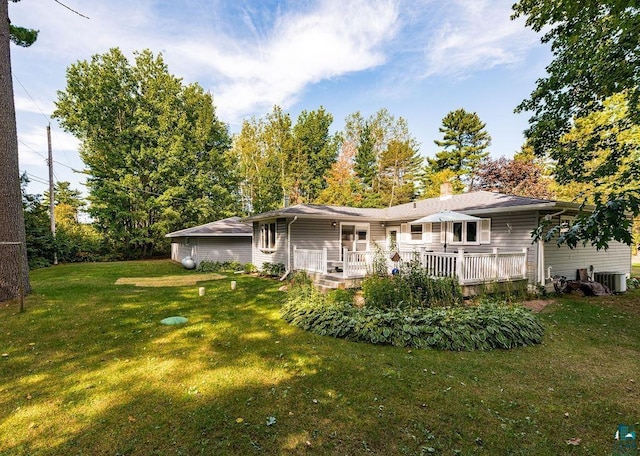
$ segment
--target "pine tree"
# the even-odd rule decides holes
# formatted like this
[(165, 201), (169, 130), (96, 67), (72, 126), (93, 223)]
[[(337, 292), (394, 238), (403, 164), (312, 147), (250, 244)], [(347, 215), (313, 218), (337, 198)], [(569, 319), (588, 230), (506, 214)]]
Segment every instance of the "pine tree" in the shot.
[[(491, 137), (485, 129), (486, 124), (482, 122), (476, 113), (470, 113), (461, 108), (448, 113), (443, 119), (443, 126), (438, 129), (443, 135), (443, 139), (433, 141), (440, 149), (436, 154), (435, 159), (428, 159), (428, 165), (427, 174), (433, 174), (448, 169), (453, 172), (457, 181), (467, 187), (472, 187), (474, 180), (474, 171), (481, 161), (489, 155), (488, 148), (491, 143)], [(460, 185), (454, 183), (455, 187)]]
[[(17, 133), (11, 68), (10, 41), (20, 46), (27, 47), (37, 39), (37, 31), (15, 26), (10, 23), (8, 15), (8, 1), (0, 0), (0, 107), (0, 176), (0, 242), (21, 243), (24, 247), (26, 236), (19, 174)], [(19, 294), (20, 284), (20, 270), (22, 270), (22, 287), (26, 293), (31, 292), (28, 271), (28, 264), (26, 255), (19, 261), (18, 246), (0, 245), (0, 302), (17, 298)]]

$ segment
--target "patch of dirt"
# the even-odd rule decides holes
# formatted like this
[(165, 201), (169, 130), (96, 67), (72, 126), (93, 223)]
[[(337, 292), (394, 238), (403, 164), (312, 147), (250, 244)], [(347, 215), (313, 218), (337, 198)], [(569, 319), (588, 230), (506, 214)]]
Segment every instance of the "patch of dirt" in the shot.
[(224, 279), (224, 276), (216, 273), (209, 273), (205, 274), (179, 275), (156, 277), (126, 277), (117, 279), (115, 283), (117, 285), (133, 285), (139, 287), (166, 287), (189, 286), (194, 285), (199, 282)]
[(536, 299), (538, 300), (534, 300), (524, 301), (523, 306), (533, 311), (534, 312), (540, 312), (545, 309), (548, 305), (552, 304), (555, 302), (552, 300), (548, 300)]

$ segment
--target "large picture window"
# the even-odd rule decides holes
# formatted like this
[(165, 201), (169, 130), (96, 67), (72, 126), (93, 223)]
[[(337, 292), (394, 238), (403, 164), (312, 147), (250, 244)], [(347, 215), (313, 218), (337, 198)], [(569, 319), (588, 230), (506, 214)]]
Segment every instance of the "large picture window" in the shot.
[(277, 226), (276, 222), (271, 222), (269, 223), (262, 223), (260, 226), (260, 249), (265, 250), (276, 250), (277, 246), (276, 242), (277, 240)]

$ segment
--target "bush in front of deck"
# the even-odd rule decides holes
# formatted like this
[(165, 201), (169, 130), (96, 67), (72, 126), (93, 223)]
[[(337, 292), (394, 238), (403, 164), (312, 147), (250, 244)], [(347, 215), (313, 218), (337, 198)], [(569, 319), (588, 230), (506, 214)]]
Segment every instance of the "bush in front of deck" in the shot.
[(442, 277), (434, 277), (416, 261), (410, 261), (401, 265), (398, 275), (382, 276), (376, 274), (370, 275), (363, 280), (362, 288), (365, 306), (382, 309), (401, 308), (457, 306), (463, 303), (462, 290), (456, 278)]
[(369, 306), (358, 308), (350, 302), (321, 293), (311, 286), (304, 286), (290, 295), (282, 310), (282, 318), (292, 325), (319, 335), (337, 337), (355, 341), (415, 348), (431, 348), (458, 351), (487, 350), (498, 348), (507, 349), (541, 343), (544, 328), (530, 311), (520, 306), (486, 302), (476, 306), (426, 308), (422, 307), (381, 309)]

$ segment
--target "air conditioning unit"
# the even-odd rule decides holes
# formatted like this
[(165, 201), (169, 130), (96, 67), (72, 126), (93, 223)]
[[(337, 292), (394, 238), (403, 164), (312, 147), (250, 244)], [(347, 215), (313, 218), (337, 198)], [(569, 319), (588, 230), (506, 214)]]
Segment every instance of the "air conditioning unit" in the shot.
[(608, 287), (612, 292), (617, 293), (621, 293), (626, 292), (626, 273), (622, 272), (594, 272), (594, 281), (598, 282)]

